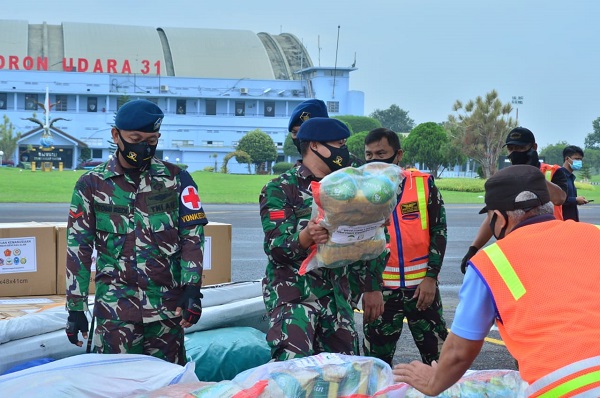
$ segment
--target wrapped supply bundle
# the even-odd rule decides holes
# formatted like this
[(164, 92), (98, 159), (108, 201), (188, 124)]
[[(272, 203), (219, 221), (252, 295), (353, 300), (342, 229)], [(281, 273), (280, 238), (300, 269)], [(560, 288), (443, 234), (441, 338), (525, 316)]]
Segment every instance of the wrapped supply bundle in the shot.
[(301, 267), (299, 273), (302, 275), (311, 270), (320, 267), (336, 268), (358, 261), (365, 261), (378, 257), (386, 248), (384, 225), (396, 206), (399, 188), (404, 176), (398, 166), (379, 162), (366, 164), (357, 168), (349, 167), (334, 172), (325, 177), (319, 182), (313, 182), (311, 186), (313, 194), (312, 219), (329, 231), (329, 239), (327, 243), (315, 246)]

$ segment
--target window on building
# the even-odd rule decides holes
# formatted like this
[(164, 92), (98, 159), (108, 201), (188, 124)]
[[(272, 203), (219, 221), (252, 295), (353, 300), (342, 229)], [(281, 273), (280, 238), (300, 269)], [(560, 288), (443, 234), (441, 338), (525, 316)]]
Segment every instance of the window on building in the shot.
[(186, 114), (186, 100), (180, 99), (179, 98), (176, 102), (176, 113), (179, 114)]
[(275, 115), (275, 102), (273, 101), (265, 101), (264, 108), (264, 116), (267, 117), (274, 117)]
[(335, 113), (339, 113), (339, 102), (337, 101), (328, 101), (327, 104), (328, 112)]
[(216, 100), (212, 99), (207, 99), (206, 102), (206, 115), (216, 115)]
[(38, 103), (38, 95), (36, 94), (26, 94), (25, 97), (25, 110), (37, 110), (38, 108), (37, 101)]
[(87, 112), (97, 112), (97, 104), (98, 100), (97, 97), (87, 97)]
[(172, 146), (177, 147), (190, 147), (194, 146), (194, 141), (192, 140), (172, 140), (171, 143)]
[(67, 104), (68, 96), (66, 95), (56, 95), (54, 108), (53, 110), (61, 112), (66, 112), (67, 110)]
[(7, 109), (7, 93), (0, 93), (0, 109), (4, 109), (3, 110)]
[(102, 159), (102, 149), (92, 149), (91, 154), (92, 158), (95, 159)]
[(218, 134), (219, 132), (219, 130), (207, 130), (207, 133), (212, 134)]
[(213, 146), (220, 147), (224, 146), (224, 142), (223, 141), (219, 141), (209, 140), (208, 141), (204, 141), (202, 142), (203, 146)]
[(235, 104), (235, 116), (245, 116), (245, 102), (243, 101), (236, 101)]

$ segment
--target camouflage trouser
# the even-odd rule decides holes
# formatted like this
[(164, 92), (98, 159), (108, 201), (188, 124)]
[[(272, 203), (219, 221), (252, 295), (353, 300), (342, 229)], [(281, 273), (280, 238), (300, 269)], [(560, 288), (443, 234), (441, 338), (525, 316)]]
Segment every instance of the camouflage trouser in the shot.
[(267, 333), (266, 339), (271, 349), (271, 355), (273, 359), (278, 361), (309, 356), (324, 352), (331, 352), (352, 355), (359, 355), (358, 336), (355, 328), (353, 311), (346, 301), (344, 308), (339, 308), (329, 295), (315, 301), (304, 301), (300, 303), (288, 303), (275, 307), (269, 314), (270, 327)]
[(419, 311), (416, 307), (417, 299), (412, 299), (415, 289), (399, 289), (391, 290), (387, 289), (382, 292), (385, 306), (383, 315), (373, 322), (364, 325), (364, 338), (363, 347), (365, 355), (379, 358), (391, 365), (398, 341), (402, 331), (404, 318), (407, 318), (409, 328), (424, 363), (429, 364), (433, 361), (439, 359), (441, 347), (448, 334), (444, 318), (441, 297), (438, 288), (433, 303), (424, 311)]
[(121, 353), (134, 354), (145, 354), (160, 358), (169, 362), (181, 365), (186, 365), (186, 356), (184, 344), (184, 330), (179, 324), (180, 318), (175, 318), (144, 324), (96, 318), (97, 324), (94, 341), (97, 352), (111, 354)]

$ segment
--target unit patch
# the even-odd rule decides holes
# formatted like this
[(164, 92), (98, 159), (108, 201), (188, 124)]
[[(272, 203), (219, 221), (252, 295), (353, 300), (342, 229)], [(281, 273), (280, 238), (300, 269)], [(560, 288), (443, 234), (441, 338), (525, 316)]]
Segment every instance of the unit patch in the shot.
[(405, 214), (418, 212), (419, 210), (417, 200), (413, 202), (401, 203), (401, 214)]

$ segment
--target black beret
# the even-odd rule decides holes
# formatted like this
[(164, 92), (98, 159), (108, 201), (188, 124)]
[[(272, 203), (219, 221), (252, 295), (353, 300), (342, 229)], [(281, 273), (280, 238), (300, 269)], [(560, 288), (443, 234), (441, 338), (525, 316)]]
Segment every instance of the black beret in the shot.
[(305, 121), (311, 118), (316, 117), (323, 117), (327, 118), (328, 116), (327, 108), (325, 104), (322, 100), (314, 99), (310, 99), (303, 102), (296, 106), (292, 112), (289, 122), (288, 131), (291, 131), (294, 126), (299, 126)]
[(115, 127), (121, 130), (146, 132), (149, 133), (158, 132), (161, 126), (163, 120), (164, 114), (160, 108), (151, 101), (141, 99), (127, 102), (121, 106), (117, 112), (115, 119)]
[[(550, 201), (550, 196), (548, 191), (544, 174), (536, 167), (529, 165), (512, 165), (499, 171), (487, 180), (485, 184), (485, 201), (486, 205), (480, 212), (481, 215), (489, 210), (502, 210), (507, 211), (519, 209), (531, 208), (543, 205)], [(524, 201), (515, 202), (516, 197), (523, 191), (528, 191), (535, 194), (536, 198)]]
[(535, 143), (535, 138), (533, 133), (529, 129), (522, 127), (517, 127), (511, 130), (506, 139), (505, 145), (503, 146), (509, 145), (528, 146), (526, 145)]
[(301, 125), (297, 135), (297, 138), (301, 141), (306, 141), (327, 142), (339, 140), (347, 138), (350, 136), (350, 132), (347, 126), (342, 122), (336, 119), (321, 117), (315, 117), (317, 118), (312, 118), (306, 121)]

